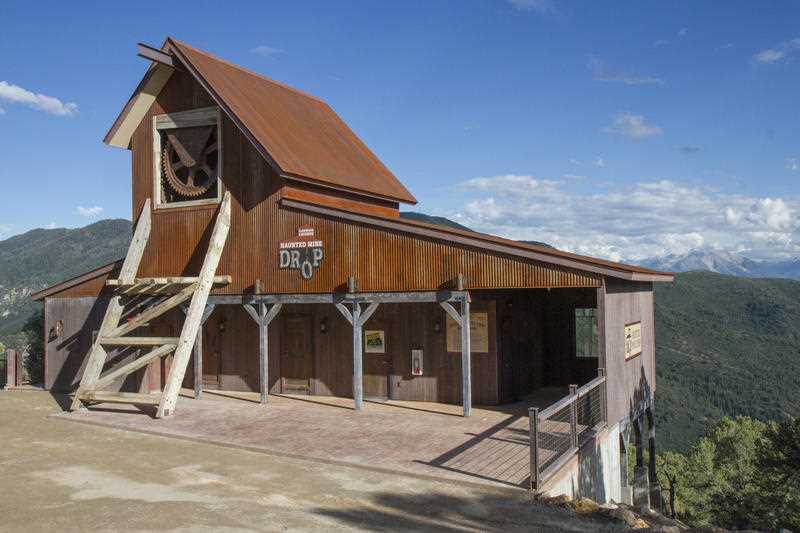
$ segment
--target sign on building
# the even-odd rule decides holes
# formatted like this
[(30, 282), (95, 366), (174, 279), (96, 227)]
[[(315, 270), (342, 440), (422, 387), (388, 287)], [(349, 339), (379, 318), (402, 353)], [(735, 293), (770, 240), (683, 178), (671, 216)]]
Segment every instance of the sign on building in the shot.
[[(488, 332), (488, 312), (472, 312), (470, 315), (470, 330), (471, 352), (484, 353), (488, 353), (489, 349)], [(448, 352), (461, 352), (461, 332), (458, 324), (448, 313), (446, 331)]]
[(314, 228), (304, 227), (298, 229), (297, 235), (297, 239), (292, 241), (280, 242), (279, 247), (279, 268), (283, 269), (298, 270), (303, 278), (307, 280), (312, 278), (316, 270), (320, 265), (324, 257), (324, 249), (322, 240), (314, 240)]
[(383, 330), (365, 330), (364, 334), (365, 336), (365, 353), (377, 353), (381, 354), (385, 353), (385, 334)]
[(635, 322), (625, 325), (624, 333), (625, 337), (625, 356), (626, 360), (640, 355), (642, 351), (642, 341), (641, 322)]
[(423, 351), (419, 349), (412, 349), (411, 352), (411, 363), (412, 375), (417, 376), (423, 375)]

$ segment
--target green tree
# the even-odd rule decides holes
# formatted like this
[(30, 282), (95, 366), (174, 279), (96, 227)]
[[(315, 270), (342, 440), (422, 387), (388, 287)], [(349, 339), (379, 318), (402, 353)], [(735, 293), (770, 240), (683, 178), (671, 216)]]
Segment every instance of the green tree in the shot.
[(800, 532), (800, 419), (793, 419), (771, 427), (767, 434), (768, 445), (764, 447), (760, 454), (758, 463), (759, 481), (759, 492), (755, 504), (758, 520), (754, 525), (761, 528), (777, 530), (784, 529)]
[(656, 460), (657, 475), (665, 495), (668, 499), (669, 513), (672, 518), (676, 518), (678, 513), (677, 502), (680, 497), (679, 493), (682, 486), (686, 483), (685, 478), (687, 463), (686, 457), (679, 453), (670, 451), (657, 455)]

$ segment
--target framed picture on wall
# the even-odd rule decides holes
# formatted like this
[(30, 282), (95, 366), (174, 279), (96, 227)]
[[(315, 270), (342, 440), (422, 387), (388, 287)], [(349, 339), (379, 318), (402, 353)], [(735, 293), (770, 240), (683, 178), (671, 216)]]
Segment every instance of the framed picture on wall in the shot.
[(383, 330), (365, 330), (364, 337), (365, 335), (364, 348), (365, 353), (377, 353), (381, 354), (385, 353), (385, 334)]

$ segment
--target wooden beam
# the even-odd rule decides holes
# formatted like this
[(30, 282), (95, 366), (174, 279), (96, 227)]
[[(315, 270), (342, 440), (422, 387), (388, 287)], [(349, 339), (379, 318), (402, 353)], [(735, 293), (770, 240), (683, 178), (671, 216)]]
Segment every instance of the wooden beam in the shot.
[(380, 304), (377, 302), (372, 302), (362, 314), (360, 318), (360, 324), (358, 325), (363, 326), (377, 309)]
[(131, 320), (113, 330), (108, 336), (111, 337), (119, 337), (128, 333), (144, 325), (151, 320), (158, 317), (187, 300), (192, 296), (196, 288), (197, 284), (191, 284), (178, 293), (163, 301), (147, 309)]
[(135, 393), (94, 391), (90, 391), (75, 397), (80, 400), (99, 403), (125, 403), (151, 405), (158, 405), (160, 400), (160, 395), (155, 395), (139, 393)]
[(360, 303), (354, 302), (352, 308), (353, 342), (353, 388), (354, 406), (357, 411), (363, 409), (363, 362), (362, 343), (363, 339), (362, 332)]
[(158, 418), (171, 414), (174, 410), (193, 346), (196, 340), (196, 336), (212, 285), (214, 276), (227, 238), (231, 220), (231, 191), (226, 191), (218, 212), (207, 251), (199, 275), (199, 284), (190, 303), (189, 307), (164, 391), (156, 414)]
[(461, 302), (461, 337), (462, 359), (462, 394), (463, 416), (468, 418), (471, 414), (472, 401), (471, 398), (471, 346), (470, 317), (470, 303), (469, 298), (463, 298)]
[(210, 295), (208, 301), (212, 303), (237, 305), (244, 304), (255, 304), (262, 302), (269, 304), (279, 303), (288, 304), (333, 304), (342, 303), (347, 304), (357, 301), (363, 303), (377, 302), (382, 303), (421, 303), (452, 302), (459, 301), (467, 293), (448, 290), (438, 291), (415, 291), (400, 293), (388, 293), (382, 292), (349, 294), (339, 293), (293, 294), (252, 294), (230, 295)]
[(137, 43), (137, 55), (143, 58), (175, 69), (176, 65), (172, 56), (156, 48), (141, 43)]
[(177, 344), (179, 337), (98, 337), (98, 341), (101, 345), (108, 346), (159, 346), (167, 344)]
[(447, 312), (460, 327), (461, 325), (461, 316), (450, 303), (446, 302), (440, 302), (441, 307)]
[[(194, 399), (200, 399), (202, 394), (203, 386), (203, 327), (216, 306), (212, 304), (207, 304), (203, 313), (192, 353), (193, 358), (194, 390)], [(181, 307), (185, 315), (188, 311), (188, 308), (184, 306)]]
[(103, 389), (122, 376), (126, 376), (150, 363), (152, 361), (167, 355), (176, 349), (177, 344), (166, 344), (153, 350), (142, 356), (124, 365), (105, 374), (98, 379), (95, 384), (95, 391)]
[[(197, 277), (147, 277), (145, 278), (136, 278), (131, 281), (127, 282), (121, 279), (108, 279), (105, 285), (112, 286), (127, 286), (143, 284), (144, 285), (156, 285), (179, 284), (185, 285), (197, 283), (200, 279)], [(230, 284), (232, 281), (232, 276), (228, 275), (219, 275), (213, 277), (213, 283), (219, 285)]]
[[(98, 339), (93, 344), (87, 357), (87, 363), (70, 409), (75, 410), (81, 406), (80, 393), (95, 388), (95, 384), (101, 373), (107, 358), (107, 353), (99, 341), (102, 337), (106, 337), (116, 328), (123, 313), (123, 307), (120, 296), (116, 295), (111, 298), (98, 333)], [(120, 271), (120, 279), (129, 282), (134, 279), (138, 270), (151, 229), (151, 215), (150, 200), (146, 199), (137, 221), (135, 230), (124, 261)]]
[(340, 303), (335, 304), (336, 307), (344, 317), (351, 325), (355, 325), (353, 316), (348, 308), (344, 304)]

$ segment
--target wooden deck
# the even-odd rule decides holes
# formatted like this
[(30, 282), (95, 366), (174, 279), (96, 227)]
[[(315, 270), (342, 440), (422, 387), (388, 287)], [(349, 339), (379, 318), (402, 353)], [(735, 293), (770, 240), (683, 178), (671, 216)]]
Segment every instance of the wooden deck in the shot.
[(545, 407), (563, 395), (563, 389), (546, 389), (523, 402), (493, 408), (477, 407), (470, 418), (462, 418), (459, 405), (419, 402), (366, 400), (363, 412), (354, 411), (352, 399), (318, 396), (272, 395), (268, 406), (258, 405), (259, 393), (205, 392), (202, 401), (181, 396), (179, 409), (168, 419), (153, 419), (148, 407), (100, 405), (87, 411), (59, 414), (60, 418), (149, 433), (213, 443), (269, 453), (351, 465), (390, 472), (509, 487), (527, 487), (529, 472), (529, 446), (527, 408), (530, 404)]

